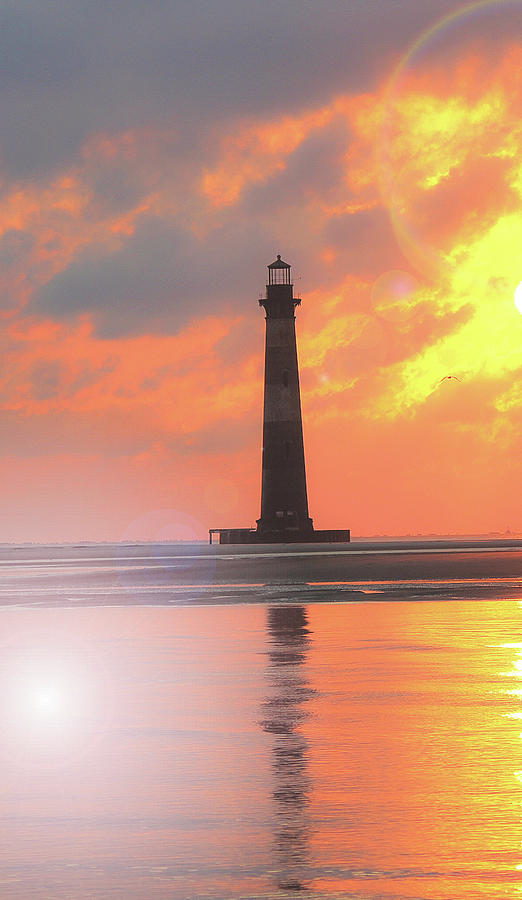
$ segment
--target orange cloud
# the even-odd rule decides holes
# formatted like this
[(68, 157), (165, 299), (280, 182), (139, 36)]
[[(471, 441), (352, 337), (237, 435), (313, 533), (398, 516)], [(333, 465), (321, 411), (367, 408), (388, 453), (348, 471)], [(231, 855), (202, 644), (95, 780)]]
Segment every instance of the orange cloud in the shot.
[(286, 116), (281, 119), (260, 124), (254, 123), (244, 126), (239, 132), (223, 140), (220, 154), (221, 158), (214, 169), (207, 169), (204, 173), (201, 186), (203, 194), (218, 208), (232, 205), (236, 202), (245, 186), (264, 180), (285, 166), (285, 160), (299, 145), (312, 130), (324, 127), (332, 118), (335, 107), (326, 107), (297, 117)]
[(163, 337), (147, 335), (124, 339), (103, 340), (95, 337), (89, 320), (85, 319), (76, 326), (58, 325), (52, 322), (36, 323), (18, 322), (10, 328), (11, 347), (5, 361), (1, 409), (17, 411), (24, 416), (43, 415), (53, 412), (100, 414), (111, 411), (127, 412), (135, 420), (140, 413), (148, 423), (154, 421), (166, 431), (190, 433), (223, 418), (238, 418), (251, 408), (253, 396), (252, 382), (260, 376), (248, 357), (242, 361), (240, 369), (219, 362), (214, 353), (216, 346), (238, 323), (234, 320), (211, 318), (199, 322), (177, 335)]

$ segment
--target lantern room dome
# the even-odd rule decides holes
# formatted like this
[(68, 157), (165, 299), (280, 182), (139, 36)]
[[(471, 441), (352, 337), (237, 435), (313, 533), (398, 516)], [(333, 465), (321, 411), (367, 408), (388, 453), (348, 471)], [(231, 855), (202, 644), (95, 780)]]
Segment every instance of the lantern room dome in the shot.
[(282, 260), (280, 255), (278, 254), (276, 260), (267, 267), (270, 269), (276, 269), (280, 268), (285, 269), (290, 269), (291, 267), (290, 265)]

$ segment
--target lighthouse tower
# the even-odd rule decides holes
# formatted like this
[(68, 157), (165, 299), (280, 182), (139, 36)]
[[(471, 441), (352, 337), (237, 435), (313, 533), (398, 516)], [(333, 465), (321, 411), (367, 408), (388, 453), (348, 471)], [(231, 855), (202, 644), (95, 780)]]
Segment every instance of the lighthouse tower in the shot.
[(266, 311), (266, 330), (262, 470), (261, 516), (257, 523), (257, 531), (264, 540), (285, 541), (307, 540), (313, 531), (313, 522), (309, 516), (307, 494), (295, 323), (295, 309), (302, 301), (293, 297), (293, 285), (291, 281), (291, 266), (278, 255), (276, 261), (268, 265), (268, 279), (265, 298), (259, 301)]
[(219, 544), (325, 542), (346, 543), (350, 541), (350, 529), (315, 530), (309, 514), (308, 507), (295, 323), (295, 309), (302, 301), (293, 297), (290, 266), (278, 255), (276, 260), (268, 266), (268, 280), (265, 297), (259, 301), (266, 314), (264, 405), (262, 461), (261, 512), (256, 528), (209, 528), (209, 540), (212, 544), (214, 535), (219, 535)]

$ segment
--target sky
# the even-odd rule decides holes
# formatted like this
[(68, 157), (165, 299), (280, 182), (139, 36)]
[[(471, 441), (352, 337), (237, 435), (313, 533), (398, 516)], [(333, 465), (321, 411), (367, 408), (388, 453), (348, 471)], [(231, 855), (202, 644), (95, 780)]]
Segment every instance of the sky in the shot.
[(0, 542), (203, 539), (210, 528), (254, 526), (260, 510), (264, 319), (258, 301), (266, 285), (266, 267), (279, 252), (291, 266), (296, 295), (302, 298), (297, 324), (310, 512), (316, 528), (350, 528), (353, 535), (522, 532), (522, 316), (513, 299), (522, 274), (522, 0), (497, 0), (463, 5), (447, 0), (109, 0), (4, 0), (0, 10), (0, 194)]

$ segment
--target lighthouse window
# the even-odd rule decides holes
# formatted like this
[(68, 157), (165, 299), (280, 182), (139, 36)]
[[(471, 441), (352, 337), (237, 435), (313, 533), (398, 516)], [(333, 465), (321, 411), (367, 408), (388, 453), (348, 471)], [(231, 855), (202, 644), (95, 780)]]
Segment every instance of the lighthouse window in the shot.
[(290, 266), (286, 267), (281, 267), (269, 268), (269, 284), (290, 284)]
[(289, 383), (289, 374), (288, 370), (284, 370), (282, 374), (282, 378), (283, 384), (284, 387), (288, 387)]

